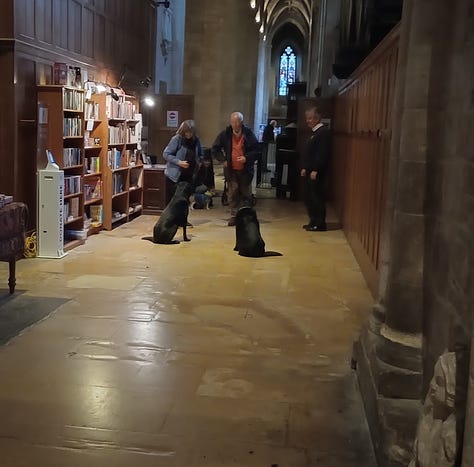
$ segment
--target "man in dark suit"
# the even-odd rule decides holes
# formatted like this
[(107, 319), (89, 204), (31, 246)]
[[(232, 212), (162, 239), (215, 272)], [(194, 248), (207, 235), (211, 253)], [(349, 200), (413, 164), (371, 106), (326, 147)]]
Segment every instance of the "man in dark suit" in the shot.
[(321, 116), (316, 107), (312, 107), (305, 111), (305, 117), (307, 125), (311, 128), (312, 133), (304, 149), (300, 175), (305, 178), (305, 203), (309, 218), (309, 223), (302, 227), (308, 231), (326, 231), (325, 182), (329, 164), (330, 150), (330, 136), (328, 128), (321, 121)]

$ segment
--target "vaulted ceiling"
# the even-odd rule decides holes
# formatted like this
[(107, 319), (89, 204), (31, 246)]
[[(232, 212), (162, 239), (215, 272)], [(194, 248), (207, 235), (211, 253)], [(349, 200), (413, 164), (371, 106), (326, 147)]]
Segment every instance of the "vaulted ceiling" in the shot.
[(261, 32), (266, 35), (271, 37), (284, 25), (289, 23), (294, 25), (304, 37), (308, 37), (310, 29), (311, 13), (311, 8), (312, 0), (249, 0), (250, 7), (254, 8), (256, 15), (256, 21), (261, 23)]

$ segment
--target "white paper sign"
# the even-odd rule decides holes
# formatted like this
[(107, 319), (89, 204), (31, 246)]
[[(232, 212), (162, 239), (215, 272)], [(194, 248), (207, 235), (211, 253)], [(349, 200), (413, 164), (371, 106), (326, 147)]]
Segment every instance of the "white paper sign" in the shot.
[(178, 127), (179, 113), (178, 111), (167, 111), (167, 127), (171, 127), (176, 128)]

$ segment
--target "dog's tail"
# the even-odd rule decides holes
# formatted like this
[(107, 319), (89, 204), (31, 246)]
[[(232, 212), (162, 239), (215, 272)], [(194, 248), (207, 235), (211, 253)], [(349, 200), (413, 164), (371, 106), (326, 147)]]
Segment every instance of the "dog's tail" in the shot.
[(140, 239), (150, 241), (153, 243), (154, 243), (153, 237), (149, 236), (147, 237), (143, 237)]
[(265, 257), (274, 256), (283, 256), (283, 254), (275, 251), (265, 251), (265, 255), (264, 255)]

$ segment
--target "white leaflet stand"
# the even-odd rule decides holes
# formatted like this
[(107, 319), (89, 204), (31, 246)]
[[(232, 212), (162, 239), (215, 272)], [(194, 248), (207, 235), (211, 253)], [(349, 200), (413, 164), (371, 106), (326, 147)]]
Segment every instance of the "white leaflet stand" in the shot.
[(49, 161), (46, 168), (38, 171), (38, 232), (37, 236), (38, 244), (38, 252), (37, 256), (41, 258), (61, 258), (68, 254), (64, 252), (64, 220), (63, 216), (64, 200), (64, 171), (59, 169), (58, 165), (54, 163), (50, 153), (47, 157)]

